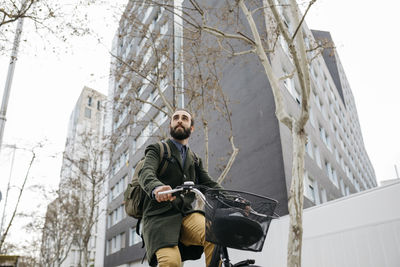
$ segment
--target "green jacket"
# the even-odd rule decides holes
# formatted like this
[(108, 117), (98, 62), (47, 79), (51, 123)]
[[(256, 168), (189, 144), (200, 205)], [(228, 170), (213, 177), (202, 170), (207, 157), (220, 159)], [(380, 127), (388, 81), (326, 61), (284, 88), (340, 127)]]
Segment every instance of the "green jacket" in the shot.
[(180, 153), (175, 145), (171, 140), (166, 140), (171, 150), (171, 159), (166, 170), (160, 178), (156, 175), (160, 160), (160, 148), (158, 144), (153, 144), (148, 146), (145, 151), (145, 161), (142, 169), (139, 175), (139, 181), (140, 185), (147, 194), (144, 201), (143, 212), (143, 236), (149, 263), (152, 267), (156, 262), (155, 252), (160, 248), (178, 245), (181, 251), (182, 260), (192, 259), (196, 259), (200, 258), (204, 248), (195, 246), (186, 247), (179, 242), (179, 237), (182, 219), (186, 215), (195, 211), (192, 207), (195, 198), (193, 193), (185, 195), (184, 199), (178, 198), (171, 202), (163, 202), (159, 203), (150, 197), (152, 192), (157, 186), (165, 185), (169, 185), (173, 188), (182, 184), (186, 181), (192, 181), (208, 187), (220, 187), (209, 175), (203, 167), (200, 159), (196, 178), (195, 161), (193, 152), (188, 149), (184, 167), (182, 161)]

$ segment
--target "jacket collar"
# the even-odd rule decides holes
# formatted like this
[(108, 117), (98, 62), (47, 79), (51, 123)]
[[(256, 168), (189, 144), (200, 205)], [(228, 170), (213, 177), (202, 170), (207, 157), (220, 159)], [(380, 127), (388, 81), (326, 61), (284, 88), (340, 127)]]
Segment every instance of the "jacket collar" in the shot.
[(178, 161), (182, 171), (185, 173), (193, 163), (193, 157), (189, 146), (187, 146), (187, 150), (185, 164), (186, 165), (182, 166), (183, 165), (180, 152), (177, 147), (171, 139), (168, 139), (167, 142), (170, 147), (171, 151), (171, 155)]

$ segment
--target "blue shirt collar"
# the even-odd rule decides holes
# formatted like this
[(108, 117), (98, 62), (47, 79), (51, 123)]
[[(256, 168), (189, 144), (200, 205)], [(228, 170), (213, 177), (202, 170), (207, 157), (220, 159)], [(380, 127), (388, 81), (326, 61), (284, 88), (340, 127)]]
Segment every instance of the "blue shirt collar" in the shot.
[(170, 140), (173, 142), (178, 149), (178, 151), (182, 151), (182, 147), (184, 147), (185, 151), (187, 151), (187, 147), (186, 145), (182, 145), (182, 144), (176, 141), (172, 138)]

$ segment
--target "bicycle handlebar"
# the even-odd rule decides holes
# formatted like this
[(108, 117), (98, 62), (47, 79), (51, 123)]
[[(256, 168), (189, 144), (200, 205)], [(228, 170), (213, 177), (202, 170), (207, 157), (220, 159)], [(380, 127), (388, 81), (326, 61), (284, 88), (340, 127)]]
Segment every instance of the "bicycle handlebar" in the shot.
[(159, 192), (157, 193), (160, 195), (168, 194), (172, 194), (180, 192), (184, 193), (193, 192), (200, 197), (203, 202), (206, 203), (206, 199), (203, 193), (195, 187), (195, 184), (191, 181), (187, 181), (182, 185), (177, 187), (177, 188), (170, 190)]
[[(173, 189), (160, 192), (157, 193), (161, 195), (168, 194), (174, 194), (180, 192), (181, 192), (185, 194), (189, 192), (193, 192), (198, 196), (199, 196), (202, 201), (207, 205), (211, 207), (211, 206), (207, 201), (205, 196), (200, 190), (196, 188), (195, 184), (191, 181), (185, 181), (183, 185), (179, 186), (174, 189)], [(279, 214), (278, 216), (274, 211), (274, 216), (263, 214), (260, 213), (251, 208), (250, 204), (249, 207), (249, 211), (254, 214), (263, 217), (270, 217), (274, 219), (275, 219), (279, 218)]]

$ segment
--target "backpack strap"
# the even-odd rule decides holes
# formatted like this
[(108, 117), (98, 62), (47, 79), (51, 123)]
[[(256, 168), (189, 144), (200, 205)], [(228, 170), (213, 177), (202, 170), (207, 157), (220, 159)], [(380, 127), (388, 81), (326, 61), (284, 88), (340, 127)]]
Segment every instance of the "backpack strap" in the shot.
[(136, 231), (137, 235), (141, 237), (142, 241), (142, 245), (141, 248), (144, 248), (145, 244), (143, 236), (140, 232), (140, 227), (142, 219), (143, 218), (138, 218), (136, 225)]
[(192, 153), (192, 155), (194, 159), (195, 166), (198, 167), (199, 165), (199, 159), (197, 155), (194, 151), (190, 150)]
[(168, 144), (164, 142), (158, 141), (158, 143), (160, 147), (160, 156), (161, 162), (160, 160), (158, 175), (161, 176), (166, 170), (171, 156), (171, 152), (170, 148)]
[(194, 160), (195, 172), (195, 184), (198, 184), (199, 182), (199, 178), (198, 176), (199, 172), (199, 168), (200, 164), (199, 159), (196, 153), (190, 149), (191, 152)]
[(159, 145), (160, 151), (160, 161), (159, 163), (161, 163), (161, 161), (162, 161), (165, 149), (165, 145), (164, 147), (163, 142), (159, 141), (156, 143)]

